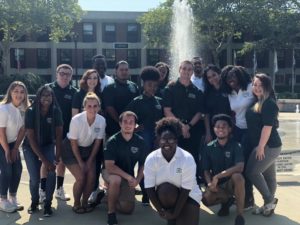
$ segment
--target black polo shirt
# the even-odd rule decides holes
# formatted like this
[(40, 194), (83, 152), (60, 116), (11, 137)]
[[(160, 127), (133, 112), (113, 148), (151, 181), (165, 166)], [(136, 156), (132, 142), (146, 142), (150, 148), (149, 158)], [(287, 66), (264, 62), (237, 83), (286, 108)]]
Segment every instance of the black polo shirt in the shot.
[[(82, 89), (81, 88), (78, 92), (77, 91), (73, 97), (72, 104), (72, 108), (74, 109), (78, 109), (79, 111), (79, 113), (83, 111), (84, 110), (83, 103), (85, 97), (87, 93), (88, 92)], [(101, 101), (100, 97), (100, 94), (97, 94), (98, 97)]]
[(204, 104), (206, 112), (206, 113), (210, 115), (210, 117), (211, 119), (214, 115), (221, 114), (219, 113), (224, 114), (231, 115), (231, 110), (229, 100), (227, 95), (223, 93), (222, 92), (219, 88), (219, 90), (214, 89), (210, 89), (210, 90), (204, 92)]
[(63, 128), (63, 138), (65, 138), (67, 133), (68, 133), (69, 129), (70, 122), (72, 118), (72, 103), (73, 97), (77, 91), (78, 90), (70, 85), (66, 86), (68, 87), (62, 88), (60, 87), (56, 81), (54, 82), (49, 84), (49, 85), (53, 90), (62, 113), (63, 123), (64, 121)]
[[(206, 171), (210, 171), (212, 175), (213, 176), (214, 176), (219, 173), (236, 165), (237, 163), (244, 162), (243, 149), (241, 145), (237, 142), (232, 139), (231, 139), (227, 142), (225, 146), (221, 146), (218, 141), (217, 139), (216, 139), (211, 142), (205, 146), (203, 153), (203, 170)], [(220, 183), (225, 181), (229, 178), (225, 179), (221, 179)]]
[[(105, 109), (109, 106), (114, 108), (118, 114), (119, 115), (124, 111), (126, 107), (133, 99), (139, 95), (139, 93), (138, 86), (134, 83), (130, 81), (126, 81), (126, 83), (122, 83), (115, 79), (115, 82), (105, 87), (103, 91), (103, 105)], [(107, 122), (107, 131), (109, 135), (111, 135), (119, 131), (120, 129), (119, 124), (114, 121), (109, 115), (106, 116)]]
[(150, 130), (154, 130), (155, 126), (155, 123), (163, 117), (162, 100), (161, 98), (154, 96), (149, 97), (143, 94), (137, 97), (132, 101), (129, 104), (125, 109), (133, 112), (137, 115), (138, 119), (138, 123), (142, 125), (147, 129)]
[(205, 113), (204, 108), (204, 104), (203, 93), (196, 88), (192, 83), (187, 87), (183, 85), (178, 80), (174, 83), (170, 84), (165, 88), (163, 98), (163, 107), (170, 107), (173, 114), (184, 123), (188, 123), (194, 116), (197, 112)]
[(269, 97), (264, 102), (262, 106), (261, 111), (260, 113), (256, 112), (254, 112), (254, 108), (252, 107), (247, 110), (246, 115), (246, 119), (248, 131), (246, 137), (247, 143), (251, 144), (251, 148), (255, 148), (259, 144), (261, 133), (263, 126), (272, 126), (272, 130), (269, 138), (267, 144), (270, 148), (280, 147), (282, 144), (280, 137), (277, 131), (278, 125), (278, 115), (279, 109), (277, 105), (275, 100)]
[[(29, 107), (26, 112), (25, 115), (25, 128), (28, 129), (32, 129), (36, 132), (35, 133), (39, 146), (44, 146), (55, 143), (55, 139), (56, 135), (55, 136), (56, 127), (63, 126), (63, 124), (62, 113), (60, 109), (56, 107), (52, 110), (50, 109), (47, 114), (46, 116), (38, 115), (37, 116), (36, 107)], [(28, 142), (27, 141), (24, 143), (28, 145)], [(39, 129), (38, 126), (38, 122), (39, 124)]]
[(144, 142), (143, 138), (136, 134), (133, 134), (133, 137), (128, 141), (125, 140), (120, 132), (119, 132), (109, 138), (109, 139), (104, 150), (104, 160), (111, 160), (115, 161), (115, 165), (124, 171), (134, 177), (134, 168), (137, 162), (138, 162), (140, 166), (144, 165), (145, 160), (147, 151), (145, 142)]

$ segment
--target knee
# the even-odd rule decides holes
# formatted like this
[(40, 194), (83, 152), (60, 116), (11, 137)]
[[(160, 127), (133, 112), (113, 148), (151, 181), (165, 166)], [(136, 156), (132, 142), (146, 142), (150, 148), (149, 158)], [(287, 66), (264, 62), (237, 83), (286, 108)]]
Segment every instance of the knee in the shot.
[(208, 207), (214, 205), (214, 201), (212, 199), (211, 192), (209, 191), (205, 191), (203, 194), (202, 200), (201, 200), (204, 205)]
[(116, 175), (110, 175), (109, 178), (109, 187), (116, 186), (120, 186), (122, 178), (120, 176)]
[(119, 207), (118, 211), (121, 213), (126, 214), (132, 214), (134, 210), (135, 206), (134, 202), (119, 202)]
[(176, 204), (179, 192), (179, 189), (175, 186), (169, 183), (164, 183), (160, 185), (159, 185), (157, 189), (157, 195), (160, 202), (164, 208), (173, 208), (175, 205)]
[(231, 177), (232, 181), (234, 185), (235, 186), (242, 185), (244, 186), (245, 181), (243, 175), (240, 173), (234, 173)]
[(83, 185), (85, 181), (85, 175), (83, 173), (79, 173), (76, 177), (76, 182), (81, 185)]

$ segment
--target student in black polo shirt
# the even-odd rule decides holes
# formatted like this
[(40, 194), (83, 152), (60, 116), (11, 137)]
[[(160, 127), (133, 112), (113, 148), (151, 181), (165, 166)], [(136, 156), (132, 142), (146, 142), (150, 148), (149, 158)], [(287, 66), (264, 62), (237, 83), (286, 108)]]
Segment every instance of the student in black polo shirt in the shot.
[[(120, 122), (121, 131), (110, 137), (104, 150), (105, 168), (102, 174), (103, 178), (108, 184), (108, 220), (107, 224), (110, 225), (118, 224), (115, 212), (117, 211), (122, 213), (129, 214), (133, 212), (135, 205), (135, 188), (140, 182), (143, 177), (143, 170), (145, 158), (145, 152), (147, 152), (146, 145), (142, 137), (134, 133), (137, 120), (137, 116), (131, 111), (125, 111), (120, 115), (119, 124)], [(134, 168), (137, 162), (139, 166), (137, 175), (134, 174)]]
[[(56, 81), (48, 85), (53, 89), (53, 90), (59, 106), (61, 110), (64, 124), (63, 125), (63, 139), (65, 138), (69, 130), (69, 126), (72, 116), (72, 100), (74, 95), (77, 91), (77, 89), (73, 87), (70, 83), (72, 79), (73, 70), (71, 66), (67, 64), (62, 64), (57, 67), (56, 72)], [(65, 171), (65, 167), (61, 160), (57, 167), (57, 186), (55, 196), (56, 198), (61, 200), (66, 201), (70, 200), (70, 195), (66, 194), (63, 188), (64, 177)], [(46, 179), (41, 179), (41, 189), (45, 188)]]
[(103, 93), (103, 100), (104, 108), (106, 113), (107, 126), (107, 130), (106, 130), (108, 137), (114, 134), (120, 130), (119, 124), (118, 119), (119, 121), (119, 115), (124, 111), (126, 107), (133, 99), (139, 95), (139, 91), (137, 85), (129, 80), (129, 64), (125, 61), (119, 61), (116, 65), (116, 78), (114, 83), (109, 85), (104, 88)]
[(253, 93), (257, 100), (253, 107), (250, 108), (246, 113), (246, 118), (248, 129), (246, 137), (248, 145), (253, 149), (248, 161), (246, 171), (246, 175), (251, 181), (260, 193), (264, 200), (264, 206), (257, 208), (252, 212), (255, 214), (262, 214), (265, 216), (269, 216), (273, 214), (278, 200), (275, 196), (277, 183), (276, 182), (276, 172), (275, 161), (281, 151), (281, 145), (282, 145), (280, 137), (277, 131), (278, 125), (278, 115), (279, 109), (276, 103), (275, 95), (271, 83), (270, 77), (265, 74), (258, 74), (254, 76), (253, 87)]
[(229, 100), (227, 94), (223, 93), (221, 86), (222, 81), (221, 78), (221, 70), (216, 66), (212, 64), (210, 64), (205, 68), (203, 73), (204, 93), (204, 100), (206, 113), (206, 117), (205, 119), (208, 124), (210, 129), (206, 130), (206, 143), (210, 142), (211, 140), (216, 138), (215, 133), (214, 135), (213, 128), (211, 123), (211, 119), (212, 119), (214, 115), (220, 114), (224, 114), (231, 115), (231, 110)]
[(36, 211), (39, 203), (39, 188), (41, 166), (45, 172), (47, 179), (45, 191), (44, 210), (44, 216), (52, 216), (52, 211), (51, 206), (52, 198), (55, 188), (55, 175), (56, 164), (59, 160), (60, 156), (62, 140), (63, 126), (62, 114), (57, 104), (53, 90), (48, 86), (42, 86), (37, 92), (35, 100), (32, 106), (26, 111), (25, 120), (25, 126), (27, 135), (27, 139), (23, 146), (23, 152), (30, 178), (30, 191), (32, 203), (28, 210), (30, 214)]
[(168, 85), (164, 91), (163, 102), (164, 115), (167, 117), (174, 117), (179, 119), (183, 123), (182, 130), (183, 137), (178, 140), (178, 146), (179, 146), (192, 154), (194, 158), (197, 165), (199, 160), (199, 150), (201, 137), (204, 135), (204, 122), (203, 124), (204, 106), (203, 93), (197, 89), (197, 87), (193, 85), (190, 79), (193, 73), (193, 64), (189, 61), (183, 61), (180, 65), (179, 71), (180, 75), (178, 80)]
[[(149, 151), (153, 151), (156, 147), (155, 142), (155, 123), (163, 117), (163, 112), (161, 103), (162, 99), (158, 97), (154, 96), (156, 92), (158, 86), (158, 82), (160, 75), (157, 69), (151, 66), (148, 66), (143, 68), (140, 76), (143, 82), (143, 94), (137, 97), (132, 101), (131, 101), (127, 107), (127, 110), (134, 112), (138, 118), (138, 127), (136, 130), (144, 139), (147, 145)], [(140, 185), (143, 193), (142, 202), (145, 205), (149, 205), (149, 201), (148, 197), (144, 188), (144, 184), (143, 179)], [(147, 152), (146, 155), (147, 155), (151, 152)]]
[(233, 125), (231, 118), (227, 115), (223, 114), (218, 114), (213, 117), (212, 122), (217, 139), (211, 142), (205, 147), (203, 157), (203, 163), (204, 175), (207, 185), (202, 201), (206, 206), (210, 206), (221, 203), (221, 208), (218, 213), (219, 216), (225, 216), (229, 215), (229, 209), (233, 202), (232, 196), (235, 196), (237, 208), (237, 215), (235, 221), (235, 225), (244, 225), (245, 223), (243, 215), (245, 194), (244, 183), (244, 179), (242, 174), (244, 166), (243, 149), (239, 143), (230, 138)]

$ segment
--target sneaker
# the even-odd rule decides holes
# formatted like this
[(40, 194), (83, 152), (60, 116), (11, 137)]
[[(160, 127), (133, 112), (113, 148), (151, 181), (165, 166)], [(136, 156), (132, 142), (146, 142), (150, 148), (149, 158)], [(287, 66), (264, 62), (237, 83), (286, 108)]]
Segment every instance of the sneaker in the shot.
[(39, 204), (43, 204), (45, 199), (46, 199), (46, 195), (45, 191), (44, 191), (41, 189), (39, 189)]
[(45, 205), (44, 210), (43, 216), (46, 217), (51, 217), (53, 213), (51, 206), (46, 206)]
[(18, 202), (16, 197), (10, 197), (10, 200), (9, 200), (11, 204), (15, 207), (17, 211), (21, 211), (24, 210), (24, 206), (22, 205)]
[(230, 197), (226, 203), (222, 203), (221, 206), (220, 210), (218, 211), (217, 215), (221, 217), (228, 216), (230, 211), (230, 207), (234, 204), (235, 199), (232, 196), (231, 199)]
[(262, 207), (258, 207), (254, 208), (254, 210), (252, 212), (253, 215), (258, 215), (262, 214), (264, 210), (264, 206), (260, 206)]
[(105, 191), (99, 189), (99, 191), (95, 198), (96, 198), (94, 202), (88, 204), (92, 207), (95, 207), (100, 204), (101, 204), (101, 202), (103, 198), (105, 195)]
[(11, 213), (16, 212), (17, 210), (17, 208), (12, 204), (11, 203), (11, 202), (6, 199), (2, 199), (0, 202), (0, 210), (4, 212)]
[(91, 204), (95, 202), (97, 198), (97, 196), (100, 192), (101, 191), (98, 187), (96, 190), (92, 192), (88, 199), (88, 203)]
[(272, 215), (273, 214), (278, 202), (278, 199), (276, 198), (274, 198), (272, 202), (269, 203), (264, 205), (264, 209), (262, 213), (263, 215), (264, 216), (268, 217)]
[(254, 204), (254, 199), (253, 198), (249, 199), (251, 200), (245, 201), (244, 207), (244, 211), (247, 211), (254, 208), (255, 202)]
[(38, 210), (38, 204), (33, 203), (32, 202), (30, 206), (27, 210), (28, 214), (32, 214)]
[(245, 224), (245, 220), (243, 216), (241, 215), (237, 215), (235, 219), (235, 225), (244, 225)]
[(145, 206), (149, 206), (150, 204), (148, 196), (143, 195), (142, 198), (142, 205)]
[(117, 225), (118, 223), (116, 216), (116, 213), (109, 213), (108, 216), (107, 225)]
[(70, 200), (70, 196), (66, 193), (65, 192), (63, 188), (64, 187), (61, 187), (57, 189), (55, 195), (56, 198), (61, 200), (64, 201), (68, 201)]

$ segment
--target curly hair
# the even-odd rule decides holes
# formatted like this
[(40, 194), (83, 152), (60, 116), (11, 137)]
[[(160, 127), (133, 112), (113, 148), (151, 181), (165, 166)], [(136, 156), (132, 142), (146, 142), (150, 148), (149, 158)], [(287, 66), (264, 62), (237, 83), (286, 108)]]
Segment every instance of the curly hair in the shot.
[(159, 137), (160, 137), (163, 132), (168, 131), (172, 133), (178, 139), (182, 134), (182, 123), (176, 118), (170, 117), (167, 117), (163, 118), (156, 123), (156, 129), (155, 127), (156, 136)]
[(140, 75), (141, 79), (144, 81), (150, 80), (151, 81), (158, 81), (160, 77), (160, 74), (157, 68), (152, 66), (147, 66), (143, 68)]

